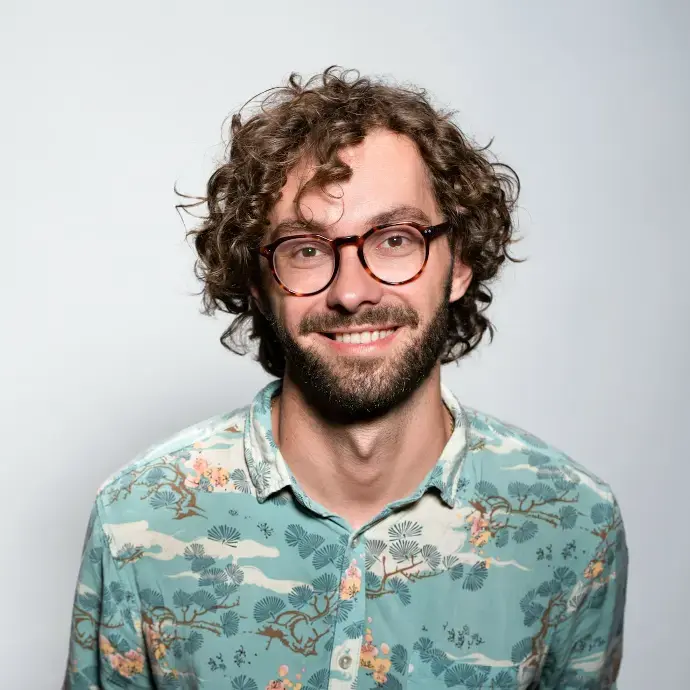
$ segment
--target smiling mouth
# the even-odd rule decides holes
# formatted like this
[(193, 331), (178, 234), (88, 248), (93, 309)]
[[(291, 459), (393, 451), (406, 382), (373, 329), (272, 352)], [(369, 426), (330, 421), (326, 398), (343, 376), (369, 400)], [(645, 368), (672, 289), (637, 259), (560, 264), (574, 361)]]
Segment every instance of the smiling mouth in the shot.
[(345, 332), (323, 333), (320, 334), (338, 342), (354, 344), (366, 344), (382, 340), (392, 335), (396, 331), (398, 327), (390, 327), (385, 329), (376, 329), (354, 332)]

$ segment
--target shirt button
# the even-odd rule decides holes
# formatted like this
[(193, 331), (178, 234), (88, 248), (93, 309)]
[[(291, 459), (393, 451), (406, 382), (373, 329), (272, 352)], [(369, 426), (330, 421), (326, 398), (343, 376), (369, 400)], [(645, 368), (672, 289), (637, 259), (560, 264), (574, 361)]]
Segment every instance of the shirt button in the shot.
[(351, 666), (352, 661), (352, 657), (348, 655), (343, 655), (339, 660), (339, 665), (341, 669), (346, 670)]

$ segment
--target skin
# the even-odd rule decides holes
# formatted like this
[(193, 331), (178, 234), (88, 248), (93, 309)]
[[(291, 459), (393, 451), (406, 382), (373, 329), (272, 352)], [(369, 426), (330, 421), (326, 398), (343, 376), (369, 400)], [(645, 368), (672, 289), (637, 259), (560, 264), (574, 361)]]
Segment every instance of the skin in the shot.
[[(411, 494), (436, 463), (452, 431), (452, 420), (442, 401), (440, 386), (440, 363), (436, 364), (431, 373), (403, 403), (374, 418), (352, 423), (336, 423), (307, 402), (300, 388), (291, 380), (289, 362), (281, 393), (272, 411), (273, 432), (280, 451), (303, 490), (314, 500), (345, 519), (355, 530), (373, 518), (389, 503)], [(311, 349), (326, 361), (346, 387), (354, 370), (351, 358), (379, 358), (380, 364), (370, 375), (384, 377), (428, 323), (440, 305), (444, 289), (450, 279), (450, 302), (460, 299), (471, 281), (471, 270), (457, 259), (453, 264), (448, 241), (444, 235), (431, 243), (428, 262), (420, 278), (404, 286), (387, 286), (375, 280), (362, 268), (353, 245), (342, 248), (339, 274), (326, 290), (309, 298), (289, 295), (274, 281), (267, 266), (263, 266), (263, 309), (268, 309), (299, 346)], [(322, 226), (329, 237), (362, 234), (370, 227), (372, 217), (400, 206), (414, 207), (426, 215), (432, 225), (443, 221), (423, 161), (414, 143), (409, 138), (382, 129), (370, 132), (361, 144), (342, 150), (341, 157), (354, 170), (350, 179), (327, 191), (338, 198), (332, 198), (315, 189), (302, 197), (300, 210)], [(412, 308), (419, 315), (419, 325), (399, 327), (390, 343), (373, 353), (365, 348), (338, 348), (336, 343), (319, 333), (300, 334), (300, 322), (307, 316), (337, 313), (345, 319), (379, 306)], [(300, 185), (312, 172), (307, 160), (290, 172), (279, 199), (269, 216), (271, 234), (278, 224), (296, 218), (294, 200)], [(262, 301), (256, 286), (251, 290), (256, 300)], [(386, 325), (372, 322), (371, 327)]]

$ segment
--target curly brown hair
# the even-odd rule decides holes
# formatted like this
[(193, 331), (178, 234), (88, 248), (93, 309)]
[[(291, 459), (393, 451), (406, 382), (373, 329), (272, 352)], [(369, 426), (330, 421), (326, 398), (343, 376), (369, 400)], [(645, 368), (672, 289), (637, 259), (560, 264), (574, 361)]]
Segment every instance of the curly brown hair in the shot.
[[(294, 204), (299, 215), (299, 198), (308, 190), (348, 180), (353, 170), (339, 158), (340, 149), (360, 143), (373, 128), (384, 128), (409, 137), (417, 146), (429, 172), (439, 209), (452, 224), (451, 248), (472, 271), (472, 281), (461, 299), (449, 305), (448, 330), (441, 356), (442, 364), (462, 358), (477, 346), (488, 329), (492, 342), (495, 328), (484, 313), (494, 298), (487, 284), (496, 277), (505, 259), (521, 262), (508, 254), (509, 246), (515, 242), (512, 214), (520, 190), (519, 178), (509, 166), (489, 159), (488, 148), (475, 146), (451, 119), (454, 113), (433, 109), (423, 88), (394, 85), (333, 66), (305, 81), (293, 72), (284, 85), (258, 95), (232, 116), (229, 141), (224, 160), (207, 181), (206, 197), (179, 196), (196, 201), (177, 205), (178, 210), (205, 204), (208, 211), (199, 227), (186, 233), (193, 238), (197, 256), (194, 273), (202, 281), (203, 313), (212, 314), (217, 310), (237, 315), (221, 337), (221, 344), (237, 354), (247, 354), (251, 340), (258, 340), (258, 360), (267, 372), (281, 378), (285, 370), (284, 352), (271, 324), (250, 294), (251, 284), (262, 290), (258, 249), (269, 225), (268, 214), (278, 199), (289, 172), (305, 157), (315, 164), (315, 174), (301, 187)], [(262, 96), (259, 108), (244, 121), (241, 116), (246, 106)]]

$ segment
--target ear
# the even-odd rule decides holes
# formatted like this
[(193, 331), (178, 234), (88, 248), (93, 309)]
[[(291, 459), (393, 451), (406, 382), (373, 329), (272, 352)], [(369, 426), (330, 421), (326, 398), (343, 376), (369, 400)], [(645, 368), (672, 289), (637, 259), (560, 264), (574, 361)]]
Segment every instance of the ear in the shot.
[(266, 310), (260, 290), (254, 285), (250, 285), (250, 299), (254, 304), (260, 313), (265, 317), (266, 315)]
[[(462, 237), (457, 237), (454, 243), (449, 237), (449, 244), (452, 250), (452, 259), (453, 263), (451, 283), (451, 288), (449, 300), (452, 303), (460, 299), (466, 292), (471, 282), (473, 275), (472, 269), (463, 262), (459, 251), (462, 241)], [(468, 210), (458, 204), (455, 209), (459, 223), (461, 223)]]
[(452, 303), (458, 300), (464, 295), (468, 288), (472, 279), (473, 274), (471, 268), (462, 262), (460, 257), (456, 253), (454, 260), (451, 284), (451, 289), (449, 301)]

